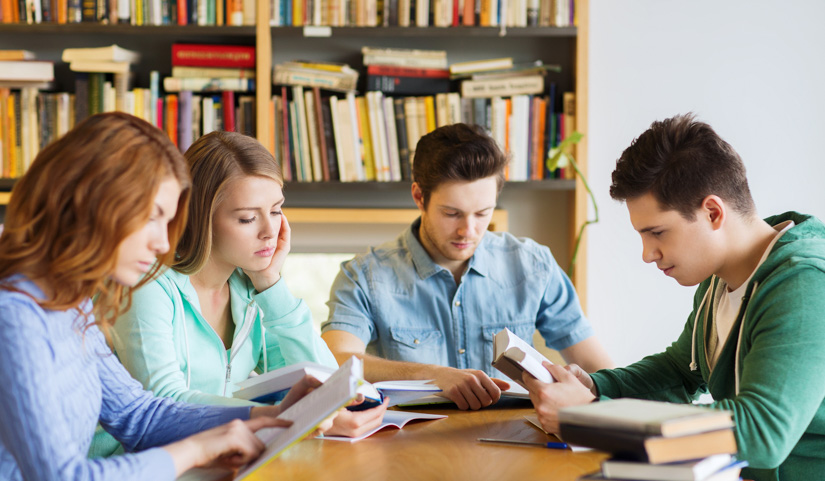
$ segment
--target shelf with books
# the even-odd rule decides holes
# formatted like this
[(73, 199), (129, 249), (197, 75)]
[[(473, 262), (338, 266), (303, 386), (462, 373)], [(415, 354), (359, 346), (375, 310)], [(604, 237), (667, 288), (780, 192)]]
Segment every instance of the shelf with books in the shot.
[[(217, 37), (242, 37), (253, 40), (255, 36), (255, 26), (210, 26), (188, 25), (183, 26), (175, 25), (141, 25), (117, 24), (113, 25), (90, 22), (88, 23), (73, 23), (61, 24), (51, 23), (29, 24), (12, 24), (0, 23), (0, 34), (30, 35), (53, 34), (65, 35), (84, 34), (94, 34), (120, 36), (129, 35), (147, 36), (151, 35), (172, 36), (182, 38), (193, 37), (208, 37), (213, 39)], [(103, 43), (112, 43), (110, 39)]]
[(271, 36), (278, 38), (313, 37), (317, 38), (354, 37), (364, 38), (385, 37), (419, 38), (430, 37), (440, 38), (459, 37), (560, 37), (575, 38), (577, 34), (577, 27), (508, 27), (503, 30), (499, 27), (488, 27), (464, 26), (445, 28), (441, 27), (327, 27), (295, 27), (271, 26)]

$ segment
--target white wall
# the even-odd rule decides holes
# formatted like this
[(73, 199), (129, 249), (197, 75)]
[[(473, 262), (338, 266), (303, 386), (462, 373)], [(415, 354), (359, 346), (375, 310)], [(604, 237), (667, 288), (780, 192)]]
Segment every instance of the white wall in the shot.
[(678, 336), (689, 312), (693, 289), (682, 287), (641, 260), (641, 240), (631, 228), (625, 206), (609, 199), (610, 174), (621, 151), (653, 121), (691, 110), (710, 125), (739, 152), (745, 162), (759, 213), (764, 216), (792, 209), (825, 217), (825, 85), (825, 1), (727, 0), (723, 1), (591, 0), (589, 71), (589, 174), (599, 205), (601, 222), (591, 228), (589, 236), (588, 289), (588, 315), (613, 358), (622, 366), (666, 347)]

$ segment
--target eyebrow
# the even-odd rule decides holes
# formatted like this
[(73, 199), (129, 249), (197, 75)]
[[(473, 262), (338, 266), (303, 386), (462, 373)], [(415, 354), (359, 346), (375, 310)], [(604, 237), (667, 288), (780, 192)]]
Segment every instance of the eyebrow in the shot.
[[(232, 210), (234, 211), (232, 212), (241, 211), (247, 211), (245, 210), (255, 211), (264, 210), (259, 207), (240, 207)], [(283, 196), (282, 198), (273, 204), (272, 207), (275, 207), (284, 203), (285, 199)]]
[(639, 231), (640, 234), (652, 231), (658, 229), (662, 228), (662, 226), (650, 226), (652, 227), (647, 227), (640, 230)]
[[(461, 209), (447, 205), (440, 204), (438, 207), (443, 209), (454, 210), (460, 212), (466, 212)], [(472, 212), (481, 212), (487, 210), (495, 209), (495, 205), (487, 207)]]

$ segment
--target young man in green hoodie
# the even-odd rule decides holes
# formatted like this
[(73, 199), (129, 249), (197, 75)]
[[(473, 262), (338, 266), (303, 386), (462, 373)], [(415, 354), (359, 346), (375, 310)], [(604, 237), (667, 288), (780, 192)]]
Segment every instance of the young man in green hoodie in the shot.
[(825, 387), (822, 376), (825, 363), (825, 225), (814, 217), (791, 212), (763, 219), (758, 216), (747, 183), (744, 166), (738, 154), (707, 125), (686, 114), (654, 123), (623, 152), (612, 175), (611, 196), (627, 205), (633, 227), (642, 237), (644, 262), (652, 263), (684, 286), (699, 285), (694, 296), (693, 309), (679, 338), (666, 350), (624, 368), (598, 371), (590, 376), (576, 366), (545, 366), (559, 382), (546, 384), (524, 375), (543, 427), (558, 433), (558, 409), (588, 402), (598, 399), (629, 397), (688, 403), (701, 393), (709, 391), (715, 401), (709, 407), (732, 411), (740, 458), (750, 462), (742, 477), (757, 480), (805, 480), (821, 478), (825, 472)]

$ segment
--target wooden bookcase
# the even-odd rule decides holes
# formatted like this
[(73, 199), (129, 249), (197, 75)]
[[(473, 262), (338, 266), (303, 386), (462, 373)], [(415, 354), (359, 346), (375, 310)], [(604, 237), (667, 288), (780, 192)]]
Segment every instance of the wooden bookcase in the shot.
[[(271, 79), (273, 63), (295, 59), (343, 61), (362, 71), (360, 46), (446, 49), (451, 62), (517, 55), (521, 61), (538, 59), (563, 66), (563, 74), (558, 80), (559, 92), (576, 91), (576, 130), (587, 134), (587, 65), (589, 0), (577, 0), (577, 27), (560, 28), (550, 27), (509, 28), (502, 30), (497, 27), (331, 27), (327, 37), (306, 36), (302, 27), (271, 27), (268, 23), (270, 2), (257, 1), (257, 25), (242, 27), (105, 25), (91, 23), (69, 24), (0, 24), (0, 48), (23, 48), (36, 52), (38, 59), (55, 61), (56, 84), (63, 89), (73, 90), (73, 75), (59, 59), (63, 49), (69, 47), (98, 47), (114, 44), (143, 53), (140, 64), (136, 69), (135, 86), (149, 86), (149, 70), (159, 70), (162, 77), (171, 73), (171, 44), (177, 42), (243, 44), (256, 46), (258, 79)], [(517, 235), (531, 237), (551, 248), (562, 267), (567, 268), (578, 230), (587, 218), (588, 199), (583, 183), (577, 179), (507, 183), (499, 206), (507, 212), (509, 229)], [(407, 182), (382, 182), (348, 183), (289, 183), (286, 188), (289, 207), (315, 208), (342, 207), (350, 209), (392, 208), (399, 209), (413, 208)], [(258, 81), (256, 87), (257, 131), (258, 139), (268, 145), (272, 122), (268, 115), (272, 86), (270, 81)], [(586, 238), (573, 271), (573, 280), (584, 306), (586, 302)], [(577, 145), (576, 158), (583, 173), (587, 174), (587, 141)], [(13, 182), (0, 180), (0, 190), (8, 190)], [(8, 202), (8, 193), (0, 193), (0, 205)], [(324, 211), (326, 215), (336, 215), (336, 211)]]

